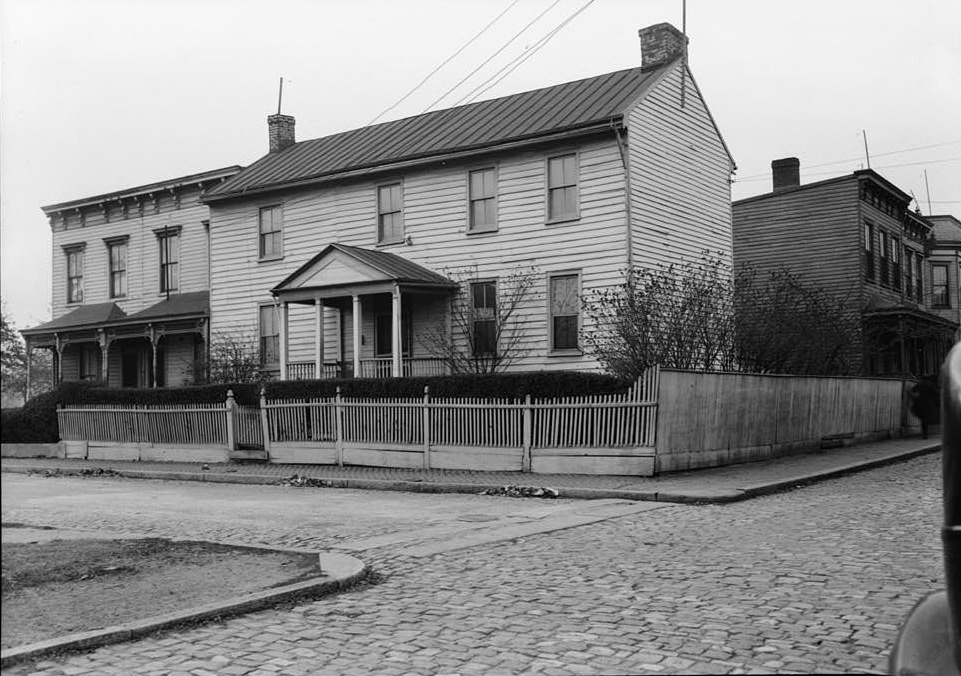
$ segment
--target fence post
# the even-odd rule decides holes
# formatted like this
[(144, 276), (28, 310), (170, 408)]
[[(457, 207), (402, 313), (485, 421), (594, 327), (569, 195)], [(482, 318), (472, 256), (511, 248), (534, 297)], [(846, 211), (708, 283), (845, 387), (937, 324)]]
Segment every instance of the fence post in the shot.
[(228, 451), (237, 451), (237, 419), (236, 404), (232, 389), (228, 389), (225, 407), (226, 414), (227, 436), (227, 445)]
[(424, 469), (431, 469), (430, 454), (430, 427), (429, 404), (429, 387), (425, 385), (424, 389), (423, 404), (423, 427), (424, 459), (423, 463)]
[(336, 433), (336, 438), (335, 443), (337, 454), (338, 465), (343, 467), (344, 461), (343, 416), (343, 410), (340, 386), (336, 387), (335, 403), (336, 401), (335, 411)]
[(270, 455), (271, 441), (270, 435), (269, 418), (266, 397), (266, 390), (263, 385), (260, 392), (260, 416), (262, 431), (264, 449), (269, 460)]
[(523, 442), (522, 471), (527, 472), (531, 471), (532, 424), (532, 416), (531, 395), (527, 393), (523, 413)]

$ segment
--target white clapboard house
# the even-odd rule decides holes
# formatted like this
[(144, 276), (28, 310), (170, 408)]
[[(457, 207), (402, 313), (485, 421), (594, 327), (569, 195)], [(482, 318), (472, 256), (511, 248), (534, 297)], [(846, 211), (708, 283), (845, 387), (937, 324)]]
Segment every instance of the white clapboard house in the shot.
[(639, 67), (298, 142), (291, 115), (268, 116), (270, 152), (204, 195), (210, 210), (211, 280), (210, 290), (211, 340), (244, 332), (259, 341), (263, 365), (282, 379), (344, 376), (427, 375), (445, 373), (449, 367), (438, 355), (438, 335), (467, 344), (451, 309), (468, 303), (474, 351), (505, 350), (490, 337), (497, 306), (510, 301), (509, 281), (524, 271), (535, 280), (514, 315), (522, 327), (512, 370), (598, 369), (598, 363), (585, 351), (584, 332), (592, 329), (583, 303), (593, 290), (620, 283), (624, 268), (692, 259), (709, 250), (730, 258), (732, 243), (730, 185), (734, 162), (686, 64), (684, 35), (667, 23), (641, 29)]

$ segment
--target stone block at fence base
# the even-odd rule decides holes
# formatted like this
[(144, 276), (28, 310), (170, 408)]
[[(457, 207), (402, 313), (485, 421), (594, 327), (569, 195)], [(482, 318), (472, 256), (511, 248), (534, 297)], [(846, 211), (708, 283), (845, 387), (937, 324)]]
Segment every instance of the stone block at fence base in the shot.
[(206, 446), (188, 446), (166, 445), (140, 444), (140, 460), (145, 461), (174, 462), (193, 462), (224, 463), (230, 460), (228, 451), (226, 447)]
[(66, 451), (64, 442), (57, 443), (36, 443), (4, 444), (0, 445), (0, 454), (3, 457), (22, 458), (64, 458)]
[(307, 464), (334, 465), (338, 463), (337, 450), (332, 444), (328, 446), (278, 443), (274, 442), (271, 446), (269, 452), (269, 462), (277, 464)]
[(522, 471), (523, 457), (522, 450), (517, 448), (451, 447), (436, 447), (431, 449), (429, 462), (432, 469), (466, 470), (471, 471)]
[(581, 449), (578, 454), (564, 453), (562, 449), (544, 449), (533, 454), (531, 460), (531, 469), (532, 473), (555, 474), (615, 475), (642, 476), (653, 476), (655, 468), (655, 460), (653, 449), (633, 449), (639, 452), (635, 455), (601, 455), (605, 449), (593, 449), (588, 455)]

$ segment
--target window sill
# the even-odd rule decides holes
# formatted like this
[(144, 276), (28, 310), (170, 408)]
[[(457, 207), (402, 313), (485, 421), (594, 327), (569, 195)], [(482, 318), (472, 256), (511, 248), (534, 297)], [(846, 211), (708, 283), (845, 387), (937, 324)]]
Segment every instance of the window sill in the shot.
[(583, 351), (578, 348), (569, 348), (567, 349), (557, 349), (549, 350), (547, 356), (550, 357), (562, 357), (583, 356)]
[(496, 227), (489, 227), (491, 228), (475, 229), (469, 229), (465, 231), (465, 234), (469, 236), (477, 235), (490, 234), (496, 233), (500, 230)]
[(580, 220), (580, 216), (578, 213), (577, 215), (565, 216), (546, 220), (545, 223), (547, 226), (575, 222)]
[(272, 262), (284, 260), (284, 255), (282, 254), (276, 255), (266, 256), (258, 258), (258, 263)]
[(385, 240), (377, 242), (376, 245), (377, 247), (381, 247), (405, 244), (405, 238), (402, 238), (394, 240)]

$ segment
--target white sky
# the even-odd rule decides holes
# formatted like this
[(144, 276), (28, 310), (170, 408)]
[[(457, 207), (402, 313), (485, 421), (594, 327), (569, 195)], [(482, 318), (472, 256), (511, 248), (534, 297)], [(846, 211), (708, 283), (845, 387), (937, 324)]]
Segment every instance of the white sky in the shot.
[[(267, 151), (266, 115), (276, 111), (278, 78), (285, 77), (283, 110), (297, 119), (297, 139), (303, 140), (362, 126), (396, 101), (512, 3), (507, 0), (0, 0), (0, 247), (3, 303), (20, 329), (50, 319), (51, 235), (41, 206), (232, 165), (248, 165)], [(864, 167), (862, 130), (866, 131), (872, 167), (920, 200), (924, 213), (929, 213), (924, 174), (926, 169), (933, 213), (961, 214), (961, 1), (948, 0), (688, 0), (687, 21), (691, 70), (738, 164), (735, 200), (770, 190), (770, 160), (787, 156), (800, 157), (803, 183), (839, 175)], [(665, 20), (682, 27), (682, 0), (596, 0), (548, 43), (482, 97), (490, 98), (640, 65), (638, 29)], [(544, 17), (438, 106), (450, 106), (584, 5), (586, 0), (520, 0), (493, 27), (383, 120), (418, 114), (479, 65), (542, 11)]]

